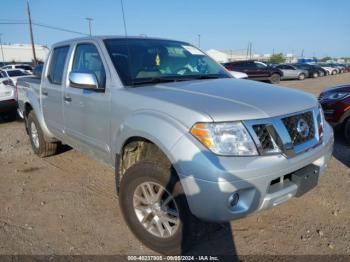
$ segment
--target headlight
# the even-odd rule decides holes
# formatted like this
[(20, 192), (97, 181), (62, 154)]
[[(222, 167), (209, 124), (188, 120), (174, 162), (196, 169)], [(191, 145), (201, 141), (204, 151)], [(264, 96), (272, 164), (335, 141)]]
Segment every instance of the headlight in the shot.
[(350, 93), (346, 92), (334, 92), (336, 93), (331, 93), (325, 96), (324, 99), (333, 100), (340, 100), (345, 98), (349, 96), (350, 96)]
[(258, 154), (255, 144), (244, 126), (241, 122), (231, 122), (227, 123), (198, 123), (193, 126), (191, 130), (191, 134), (195, 137), (204, 145), (209, 149), (216, 154), (220, 155), (241, 156), (254, 156)]

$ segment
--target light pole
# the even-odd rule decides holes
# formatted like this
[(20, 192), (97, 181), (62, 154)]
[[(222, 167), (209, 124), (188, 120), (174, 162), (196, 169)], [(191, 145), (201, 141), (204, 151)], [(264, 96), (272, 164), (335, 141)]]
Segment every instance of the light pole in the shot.
[(200, 49), (201, 41), (201, 36), (202, 35), (198, 34), (198, 46)]
[(2, 60), (3, 64), (5, 63), (4, 52), (3, 51), (2, 40), (1, 36), (2, 38), (2, 34), (0, 34), (0, 44), (2, 56)]
[(93, 18), (87, 17), (88, 18), (84, 18), (88, 21), (89, 27), (89, 33), (91, 37), (92, 34), (92, 24)]
[(35, 50), (34, 39), (32, 25), (31, 10), (30, 12), (29, 0), (27, 0), (27, 12), (29, 23), (30, 36), (32, 48), (33, 56), (33, 61), (34, 67), (37, 63), (36, 53)]

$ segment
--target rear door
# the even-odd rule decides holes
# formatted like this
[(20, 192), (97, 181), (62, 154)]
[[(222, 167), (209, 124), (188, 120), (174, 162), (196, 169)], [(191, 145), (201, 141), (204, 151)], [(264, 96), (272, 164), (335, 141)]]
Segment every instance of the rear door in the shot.
[(95, 75), (98, 81), (99, 90), (91, 90), (82, 88), (78, 88), (71, 84), (68, 78), (66, 89), (64, 91), (64, 115), (65, 127), (68, 137), (73, 138), (72, 142), (85, 151), (91, 152), (99, 158), (108, 161), (110, 156), (109, 137), (110, 139), (110, 99), (109, 90), (106, 86), (107, 77), (106, 76), (106, 64), (97, 45), (91, 42), (77, 44), (75, 48), (70, 67), (69, 72), (84, 73), (90, 73)]
[(243, 61), (241, 62), (237, 62), (233, 63), (232, 70), (234, 71), (243, 72), (247, 74), (249, 78), (256, 78), (257, 76), (257, 72), (253, 62), (249, 61)]
[(255, 76), (258, 78), (264, 79), (270, 77), (270, 71), (269, 67), (267, 67), (264, 63), (253, 61), (255, 62), (252, 62), (255, 69)]
[(287, 73), (289, 78), (298, 78), (298, 75), (299, 71), (294, 67), (290, 65), (285, 65)]
[(63, 82), (67, 60), (68, 55), (70, 47), (68, 46), (61, 46), (53, 49), (48, 62), (49, 68), (48, 66), (46, 77), (43, 77), (41, 87), (42, 85), (41, 95), (43, 110), (44, 118), (47, 125), (50, 131), (59, 136), (63, 133), (64, 128), (63, 113), (63, 103), (62, 98), (63, 86)]

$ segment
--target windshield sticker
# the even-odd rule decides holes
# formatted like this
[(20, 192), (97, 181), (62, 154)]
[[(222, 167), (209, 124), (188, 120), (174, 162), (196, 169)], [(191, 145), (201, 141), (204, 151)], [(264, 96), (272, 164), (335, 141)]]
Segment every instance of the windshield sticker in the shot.
[(182, 47), (192, 54), (193, 55), (204, 55), (204, 53), (198, 49), (192, 46), (183, 45)]
[(161, 63), (160, 58), (159, 54), (158, 53), (155, 60), (157, 66), (160, 66), (160, 61)]

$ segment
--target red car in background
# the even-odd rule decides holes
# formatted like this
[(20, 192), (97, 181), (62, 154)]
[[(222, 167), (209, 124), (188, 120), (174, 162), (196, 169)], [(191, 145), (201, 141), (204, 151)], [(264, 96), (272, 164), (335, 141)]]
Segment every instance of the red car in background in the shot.
[(333, 126), (336, 128), (341, 128), (344, 133), (344, 136), (348, 144), (350, 144), (350, 84), (344, 85), (329, 88), (323, 91), (320, 95), (319, 100), (322, 106), (326, 120)]

